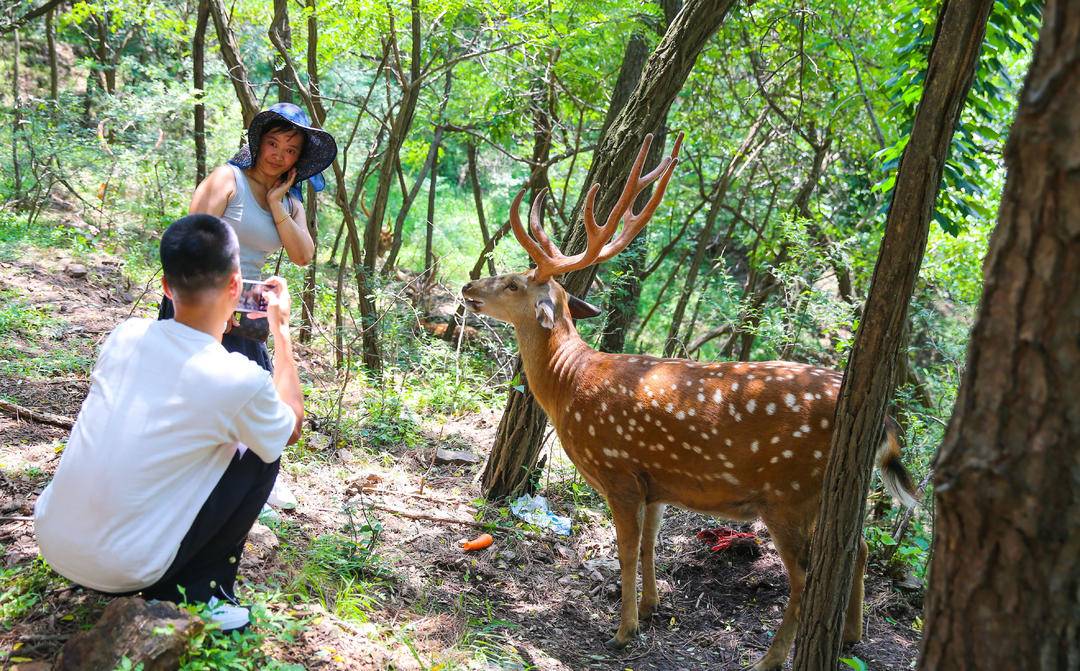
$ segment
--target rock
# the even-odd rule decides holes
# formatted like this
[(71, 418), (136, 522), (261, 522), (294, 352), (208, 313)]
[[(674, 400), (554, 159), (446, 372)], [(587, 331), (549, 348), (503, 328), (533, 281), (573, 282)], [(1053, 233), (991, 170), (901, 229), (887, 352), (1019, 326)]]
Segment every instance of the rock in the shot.
[(72, 263), (65, 268), (65, 272), (71, 277), (77, 279), (83, 278), (87, 276), (87, 270), (84, 265), (76, 263)]
[(255, 549), (260, 556), (267, 554), (267, 551), (274, 549), (279, 546), (279, 540), (276, 534), (266, 526), (257, 520), (248, 534), (247, 542), (253, 545)]
[(72, 671), (88, 669), (115, 669), (126, 656), (134, 667), (140, 664), (143, 671), (171, 671), (179, 668), (180, 657), (185, 651), (188, 639), (201, 631), (204, 625), (200, 619), (166, 602), (147, 602), (137, 597), (121, 597), (111, 602), (100, 619), (91, 630), (77, 634), (68, 640), (53, 666), (54, 671)]
[(480, 457), (468, 451), (461, 451), (438, 448), (436, 454), (435, 463), (440, 465), (461, 464), (476, 464), (480, 462)]

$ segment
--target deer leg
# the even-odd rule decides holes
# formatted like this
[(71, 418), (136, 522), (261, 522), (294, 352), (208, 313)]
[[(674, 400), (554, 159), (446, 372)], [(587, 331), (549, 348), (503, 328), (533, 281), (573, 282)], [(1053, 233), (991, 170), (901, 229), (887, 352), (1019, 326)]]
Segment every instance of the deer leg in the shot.
[(780, 669), (786, 660), (793, 643), (797, 628), (801, 599), (805, 583), (806, 562), (809, 540), (806, 534), (800, 528), (783, 525), (768, 525), (774, 543), (788, 574), (790, 589), (789, 600), (784, 612), (781, 624), (766, 654), (751, 667), (751, 671), (770, 671), (774, 669)]
[(609, 648), (617, 649), (626, 646), (639, 630), (636, 594), (638, 557), (643, 523), (644, 503), (640, 496), (635, 491), (632, 495), (616, 496), (609, 495), (609, 502), (614, 520), (620, 565), (621, 595), (620, 626), (614, 637), (608, 640), (606, 644)]
[(843, 629), (843, 643), (857, 643), (862, 638), (864, 589), (864, 575), (868, 552), (868, 548), (864, 539), (860, 538), (858, 554), (855, 563), (851, 589)]
[(655, 577), (655, 546), (666, 505), (661, 503), (655, 503), (646, 505), (642, 535), (641, 550), (642, 594), (638, 607), (638, 614), (639, 620), (649, 620), (655, 612), (659, 600)]

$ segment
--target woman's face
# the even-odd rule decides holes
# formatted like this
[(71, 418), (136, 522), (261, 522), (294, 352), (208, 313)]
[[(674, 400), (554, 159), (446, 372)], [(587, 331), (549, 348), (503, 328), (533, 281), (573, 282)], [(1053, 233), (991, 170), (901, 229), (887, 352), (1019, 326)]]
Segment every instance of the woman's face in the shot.
[(295, 165), (303, 150), (305, 136), (299, 130), (273, 130), (264, 134), (261, 139), (257, 160), (261, 171), (275, 175), (280, 175), (285, 173)]

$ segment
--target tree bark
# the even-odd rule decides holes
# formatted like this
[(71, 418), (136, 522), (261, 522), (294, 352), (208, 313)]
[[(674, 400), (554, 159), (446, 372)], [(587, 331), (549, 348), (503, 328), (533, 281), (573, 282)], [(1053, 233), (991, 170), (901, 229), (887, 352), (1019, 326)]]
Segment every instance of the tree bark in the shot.
[(204, 180), (207, 174), (206, 158), (205, 105), (203, 101), (205, 90), (205, 35), (209, 17), (209, 0), (200, 0), (197, 12), (197, 22), (193, 39), (192, 53), (193, 65), (193, 84), (197, 97), (194, 106), (194, 135), (196, 166), (195, 183), (196, 187)]
[[(274, 10), (274, 17), (272, 21), (278, 32), (286, 49), (291, 49), (292, 45), (291, 34), (291, 29), (289, 21), (287, 0), (273, 0)], [(278, 102), (293, 103), (293, 84), (287, 67), (283, 64), (274, 70), (274, 81), (276, 85), (278, 96)]]
[[(318, 233), (318, 210), (315, 190), (309, 179), (306, 190), (308, 198), (307, 217), (309, 232), (315, 245), (312, 258), (305, 272), (305, 281), (301, 300), (303, 308), (299, 339), (301, 343), (308, 343), (311, 338), (314, 321), (314, 313), (319, 242)], [(316, 8), (316, 0), (307, 0), (308, 15), (307, 20), (307, 45), (306, 62), (310, 95), (314, 98), (320, 97), (320, 90), (318, 72), (318, 28)], [(320, 119), (319, 124), (323, 123), (325, 119)]]
[(12, 164), (13, 174), (13, 200), (18, 203), (22, 197), (22, 185), (20, 165), (18, 151), (18, 141), (20, 132), (21, 116), (19, 78), (19, 64), (21, 57), (20, 31), (17, 29), (13, 31), (12, 43), (13, 47), (12, 66), (12, 81), (13, 109), (11, 137)]
[(58, 80), (59, 76), (58, 71), (58, 58), (56, 46), (56, 36), (54, 20), (55, 8), (50, 7), (45, 16), (45, 27), (47, 46), (49, 69), (50, 93), (50, 99), (54, 103), (58, 103)]
[[(585, 248), (586, 238), (581, 212), (589, 185), (599, 182), (602, 186), (595, 203), (596, 214), (604, 217), (611, 210), (629, 173), (645, 135), (659, 125), (682, 87), (701, 50), (722, 23), (735, 0), (692, 0), (685, 4), (646, 63), (641, 79), (629, 102), (617, 113), (599, 143), (572, 218), (573, 225), (563, 249), (570, 255)], [(502, 499), (522, 489), (535, 463), (544, 434), (546, 417), (530, 393), (510, 393), (495, 442), (485, 468), (483, 487), (486, 497), (491, 500)], [(584, 297), (595, 275), (596, 267), (569, 274), (562, 283), (570, 294)]]
[(974, 76), (992, 0), (945, 0), (940, 11), (923, 90), (908, 144), (901, 159), (881, 249), (839, 397), (831, 449), (824, 477), (818, 525), (812, 539), (807, 579), (798, 626), (794, 671), (817, 671), (836, 667), (855, 559), (859, 545), (874, 454), (882, 432), (885, 411), (910, 300), (925, 248), (930, 222), (952, 136)]
[(435, 137), (432, 144), (434, 153), (430, 175), (425, 232), (425, 243), (424, 272), (426, 276), (426, 284), (434, 282), (434, 260), (433, 251), (434, 225), (438, 165), (438, 154), (442, 131), (441, 125), (435, 132)]
[(259, 111), (259, 103), (250, 84), (245, 67), (239, 56), (239, 50), (232, 32), (227, 20), (226, 12), (222, 0), (208, 0), (211, 17), (214, 22), (222, 56), (241, 107), (243, 122), (245, 128), (249, 126), (251, 121)]
[(1043, 11), (1043, 26), (1005, 153), (1007, 177), (997, 224), (985, 264), (985, 286), (954, 413), (935, 465), (936, 524), (920, 669), (1005, 669), (1050, 671), (1080, 668), (1080, 461), (1080, 224), (1080, 190), (1077, 167), (1080, 156), (1080, 4), (1050, 0)]

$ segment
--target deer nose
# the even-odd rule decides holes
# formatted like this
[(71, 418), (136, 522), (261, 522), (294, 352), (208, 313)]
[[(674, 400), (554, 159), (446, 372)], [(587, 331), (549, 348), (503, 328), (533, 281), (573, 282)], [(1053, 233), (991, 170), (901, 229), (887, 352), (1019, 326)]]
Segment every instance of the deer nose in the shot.
[(469, 291), (473, 288), (474, 284), (474, 283), (470, 281), (470, 282), (466, 283), (462, 288), (462, 292), (464, 293)]

